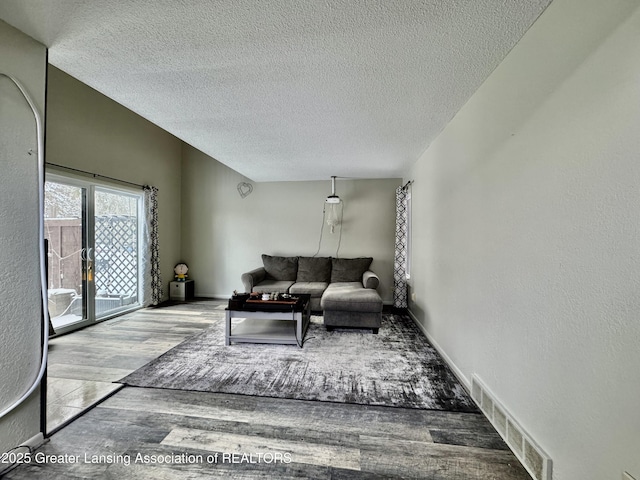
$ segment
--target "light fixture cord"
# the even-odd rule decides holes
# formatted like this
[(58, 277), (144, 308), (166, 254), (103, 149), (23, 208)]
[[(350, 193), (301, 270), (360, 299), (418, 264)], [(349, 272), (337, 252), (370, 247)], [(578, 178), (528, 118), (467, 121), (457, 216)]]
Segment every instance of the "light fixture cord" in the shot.
[(336, 258), (339, 258), (339, 251), (341, 244), (342, 233), (343, 223), (343, 218), (344, 202), (343, 200), (340, 204), (340, 219), (338, 223), (339, 225), (340, 230), (338, 243), (336, 251)]
[(318, 248), (316, 252), (313, 256), (314, 257), (315, 257), (319, 254), (321, 246), (322, 239), (326, 214), (326, 203), (323, 207), (323, 214), (320, 232), (319, 240), (318, 244)]

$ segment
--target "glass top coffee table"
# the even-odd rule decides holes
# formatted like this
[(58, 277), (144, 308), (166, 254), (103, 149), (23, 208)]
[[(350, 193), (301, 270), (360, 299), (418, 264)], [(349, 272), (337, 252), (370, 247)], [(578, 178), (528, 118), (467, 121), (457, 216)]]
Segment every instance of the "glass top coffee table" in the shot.
[(261, 300), (257, 297), (248, 299), (242, 302), (236, 302), (225, 311), (225, 345), (241, 342), (277, 344), (290, 344), (297, 345), (302, 348), (305, 336), (310, 320), (310, 295), (298, 294), (286, 298), (279, 296), (277, 300)]

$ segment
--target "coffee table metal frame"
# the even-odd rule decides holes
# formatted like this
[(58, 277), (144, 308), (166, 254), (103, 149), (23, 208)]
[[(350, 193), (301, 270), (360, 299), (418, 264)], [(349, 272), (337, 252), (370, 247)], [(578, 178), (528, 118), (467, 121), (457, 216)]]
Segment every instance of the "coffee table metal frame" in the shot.
[[(306, 298), (301, 308), (296, 309), (286, 306), (279, 308), (272, 305), (265, 305), (265, 309), (258, 304), (238, 309), (225, 309), (225, 345), (228, 346), (232, 342), (264, 343), (271, 344), (290, 344), (297, 345), (302, 348), (304, 336), (310, 322), (310, 299)], [(232, 318), (242, 318), (250, 321), (244, 321), (232, 328)], [(295, 337), (293, 333), (291, 322), (295, 322)]]

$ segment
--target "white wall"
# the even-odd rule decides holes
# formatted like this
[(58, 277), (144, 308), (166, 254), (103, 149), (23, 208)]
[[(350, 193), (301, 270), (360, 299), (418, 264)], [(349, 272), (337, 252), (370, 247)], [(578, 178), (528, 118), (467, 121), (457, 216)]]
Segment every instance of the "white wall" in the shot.
[[(34, 117), (27, 103), (11, 81), (0, 76), (0, 265), (5, 273), (0, 278), (0, 290), (2, 297), (0, 312), (0, 411), (4, 409), (26, 392), (37, 375), (40, 364), (42, 327), (38, 261), (38, 191), (36, 155), (28, 155), (28, 149), (38, 150)], [(46, 68), (46, 48), (0, 20), (0, 71), (16, 77), (25, 87), (44, 119)], [(36, 435), (40, 430), (39, 389), (25, 403), (0, 421), (0, 453), (5, 452)]]
[[(238, 183), (248, 181), (238, 173), (186, 144), (183, 152), (182, 195), (182, 254), (190, 269), (189, 276), (195, 280), (196, 295), (227, 297), (236, 289), (243, 292), (241, 274), (262, 265), (261, 254), (313, 256), (318, 249), (323, 217), (323, 201), (331, 192), (331, 181), (295, 182), (251, 182), (254, 192), (242, 199), (237, 190)], [(392, 302), (394, 241), (395, 237), (395, 189), (401, 182), (400, 178), (380, 180), (336, 180), (336, 192), (344, 202), (343, 232), (339, 247), (339, 256), (343, 258), (362, 256), (370, 256), (374, 258), (371, 268), (379, 275), (381, 281), (379, 290), (384, 301)], [(319, 256), (336, 256), (339, 238), (338, 229), (333, 235), (325, 227)]]
[(553, 460), (555, 480), (620, 479), (623, 469), (640, 479), (640, 345), (640, 225), (640, 10), (636, 0), (556, 0), (407, 174), (413, 183), (413, 235), (412, 291), (418, 296), (409, 308), (468, 381), (475, 372)]
[(180, 243), (180, 185), (182, 141), (110, 99), (51, 65), (49, 71), (47, 98), (48, 107), (47, 122), (47, 162), (74, 168), (142, 185), (147, 184), (158, 187), (160, 265), (162, 278), (165, 284), (164, 293), (168, 298), (168, 282), (173, 280), (173, 267), (179, 261)]

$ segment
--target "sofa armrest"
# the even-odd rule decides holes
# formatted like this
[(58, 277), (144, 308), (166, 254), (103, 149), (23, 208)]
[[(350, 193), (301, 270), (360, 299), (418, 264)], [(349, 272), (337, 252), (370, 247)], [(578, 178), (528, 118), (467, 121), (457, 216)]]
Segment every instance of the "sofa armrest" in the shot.
[(364, 288), (377, 289), (377, 288), (379, 284), (379, 277), (372, 271), (368, 270), (363, 273), (362, 281)]
[(266, 271), (264, 267), (260, 267), (250, 271), (242, 274), (241, 279), (244, 285), (245, 292), (249, 293), (252, 292), (253, 287), (263, 281), (266, 277)]

